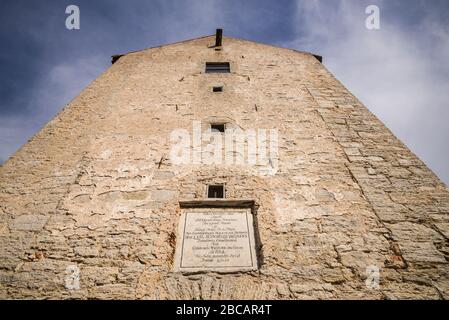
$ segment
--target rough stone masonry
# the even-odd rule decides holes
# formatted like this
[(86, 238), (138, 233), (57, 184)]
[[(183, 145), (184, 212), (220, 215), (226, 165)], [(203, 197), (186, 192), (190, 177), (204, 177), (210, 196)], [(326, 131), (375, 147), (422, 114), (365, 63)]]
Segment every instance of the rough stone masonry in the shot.
[[(215, 37), (210, 36), (123, 55), (115, 58), (115, 63), (89, 86), (0, 168), (0, 298), (65, 299), (443, 299), (449, 298), (449, 193), (447, 187), (338, 81), (310, 54), (223, 36), (223, 47), (214, 47)], [(208, 184), (226, 184), (226, 200), (245, 199), (253, 200), (254, 228), (257, 235), (257, 270), (223, 273), (207, 270), (189, 273), (174, 271), (174, 257), (179, 236), (178, 227), (182, 215), (181, 200), (204, 200)], [(244, 164), (236, 166), (209, 164), (176, 165), (169, 160), (171, 131), (181, 128), (191, 130), (193, 120), (205, 125), (220, 121), (245, 129), (278, 129), (279, 169), (275, 175), (260, 175), (257, 167)], [(231, 73), (205, 74), (205, 62), (230, 62)], [(371, 267), (379, 268), (379, 286), (369, 286)], [(74, 269), (79, 273), (79, 286), (67, 286), (67, 278)], [(223, 86), (223, 92), (213, 92), (212, 87)]]

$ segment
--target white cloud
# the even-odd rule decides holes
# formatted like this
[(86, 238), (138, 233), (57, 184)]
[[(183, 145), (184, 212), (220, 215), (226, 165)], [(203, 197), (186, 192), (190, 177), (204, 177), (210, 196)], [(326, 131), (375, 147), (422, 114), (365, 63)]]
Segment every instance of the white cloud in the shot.
[(14, 152), (30, 138), (54, 116), (62, 107), (70, 102), (76, 95), (105, 69), (105, 61), (104, 57), (93, 56), (79, 59), (75, 61), (70, 61), (50, 67), (48, 72), (42, 75), (38, 86), (29, 91), (28, 106), (24, 108), (27, 112), (15, 114), (10, 116), (4, 116), (0, 118), (0, 158), (4, 160), (9, 158)]
[(447, 28), (432, 17), (430, 12), (422, 11), (423, 16), (418, 25), (406, 28), (397, 24), (403, 19), (395, 13), (398, 21), (387, 20), (384, 15), (388, 9), (385, 1), (374, 1), (381, 7), (381, 31), (370, 31), (365, 28), (366, 6), (363, 2), (346, 0), (330, 5), (327, 1), (310, 0), (297, 2), (297, 19), (301, 22), (296, 28), (301, 28), (298, 39), (285, 45), (322, 54), (326, 65), (345, 85), (405, 143), (449, 185), (449, 166), (447, 165), (449, 156), (449, 126), (446, 121), (449, 117), (449, 76), (447, 58), (449, 54), (449, 33)]

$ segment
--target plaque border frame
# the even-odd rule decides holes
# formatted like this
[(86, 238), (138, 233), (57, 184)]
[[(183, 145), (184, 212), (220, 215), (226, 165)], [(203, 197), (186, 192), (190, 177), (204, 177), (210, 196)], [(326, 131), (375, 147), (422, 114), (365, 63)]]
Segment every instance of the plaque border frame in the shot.
[[(181, 213), (178, 225), (177, 236), (173, 268), (173, 272), (186, 273), (240, 273), (256, 271), (259, 269), (257, 250), (256, 227), (254, 219), (255, 214), (253, 210), (254, 206), (254, 200), (237, 200), (215, 199), (208, 199), (206, 200), (194, 200), (180, 201)], [(249, 245), (251, 262), (251, 266), (243, 266), (207, 267), (181, 267), (184, 244), (184, 233), (186, 224), (187, 214), (195, 214), (195, 209), (204, 211), (204, 209), (219, 210), (223, 210), (233, 212), (238, 211), (245, 215), (248, 231)]]

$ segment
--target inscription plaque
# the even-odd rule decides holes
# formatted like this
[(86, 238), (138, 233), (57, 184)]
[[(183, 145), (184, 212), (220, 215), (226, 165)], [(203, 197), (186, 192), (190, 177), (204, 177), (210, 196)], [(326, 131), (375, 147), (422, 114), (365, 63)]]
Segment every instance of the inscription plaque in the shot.
[(175, 263), (175, 269), (178, 271), (209, 271), (226, 272), (249, 271), (257, 269), (257, 261), (255, 249), (255, 241), (254, 234), (253, 217), (250, 210), (215, 210), (211, 209), (204, 211), (192, 211), (184, 212), (181, 218), (179, 238)]

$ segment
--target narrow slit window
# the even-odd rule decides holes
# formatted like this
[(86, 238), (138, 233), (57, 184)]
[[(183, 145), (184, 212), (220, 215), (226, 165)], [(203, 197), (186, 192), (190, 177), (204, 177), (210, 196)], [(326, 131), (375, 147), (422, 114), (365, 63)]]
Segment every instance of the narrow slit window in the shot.
[(215, 86), (214, 85), (213, 90), (214, 93), (223, 92), (223, 87), (221, 86)]
[(220, 133), (225, 133), (226, 127), (226, 125), (224, 124), (211, 124), (211, 132)]
[(228, 62), (206, 62), (206, 73), (230, 73), (230, 63)]
[(225, 186), (223, 185), (209, 185), (208, 188), (208, 198), (213, 199), (224, 199), (225, 197)]

